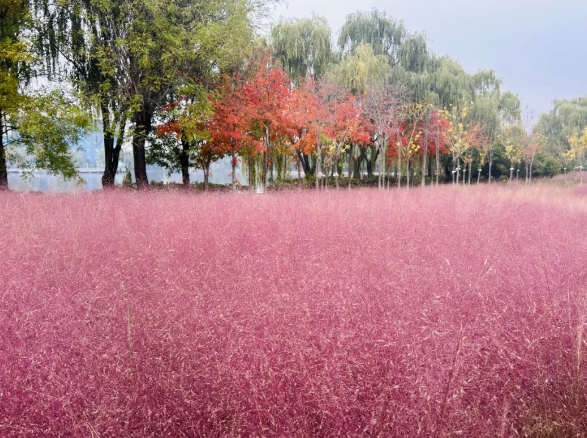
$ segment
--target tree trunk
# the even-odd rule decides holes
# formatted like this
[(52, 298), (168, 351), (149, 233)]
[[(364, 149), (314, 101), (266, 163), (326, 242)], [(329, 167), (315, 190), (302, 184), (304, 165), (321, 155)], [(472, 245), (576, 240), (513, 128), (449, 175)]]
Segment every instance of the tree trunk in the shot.
[(147, 137), (151, 130), (153, 112), (150, 107), (145, 101), (143, 103), (140, 111), (135, 112), (134, 117), (135, 130), (132, 142), (133, 149), (134, 169), (135, 176), (137, 187), (138, 189), (148, 188), (149, 183), (146, 168), (146, 159), (145, 146)]
[(7, 169), (6, 154), (4, 145), (3, 134), (4, 134), (3, 115), (0, 110), (0, 190), (8, 190), (8, 178)]
[(354, 162), (353, 154), (354, 150), (354, 146), (351, 142), (348, 154), (349, 154), (348, 163), (348, 180), (349, 178), (348, 186), (350, 190), (352, 186), (351, 184), (351, 180), (353, 175)]
[(108, 131), (104, 131), (104, 147), (105, 165), (104, 172), (102, 178), (102, 185), (104, 189), (113, 187), (115, 183), (115, 177), (118, 167), (118, 160), (114, 161), (114, 144), (115, 140), (113, 135), (114, 134)]
[(232, 190), (236, 192), (236, 152), (234, 142), (231, 145), (231, 158), (232, 178)]
[(209, 185), (209, 177), (210, 161), (204, 161), (204, 170), (203, 168), (204, 174), (204, 188), (207, 192), (208, 191)]
[(386, 136), (387, 135), (383, 134), (382, 139), (382, 141), (380, 149), (381, 161), (380, 159), (379, 180), (379, 186), (380, 190), (385, 188), (386, 166)]
[(264, 160), (263, 167), (264, 171), (263, 180), (263, 188), (265, 193), (267, 190), (267, 185), (268, 181), (267, 174), (270, 169), (272, 174), (268, 177), (272, 179), (273, 170), (273, 166), (271, 154), (271, 147), (270, 132), (269, 128), (266, 124), (264, 128), (265, 132), (265, 141), (266, 151), (264, 154)]
[(182, 147), (180, 151), (179, 162), (180, 160), (182, 175), (182, 180), (184, 187), (189, 188), (191, 183), (190, 179), (189, 170), (189, 143), (182, 137), (181, 141)]
[(383, 137), (382, 154), (382, 167), (381, 171), (383, 175), (382, 182), (382, 188), (385, 189), (386, 179), (387, 175), (387, 141), (385, 133)]
[(440, 159), (440, 128), (438, 123), (438, 128), (436, 134), (435, 157), (436, 155), (436, 186), (440, 185), (439, 184)]
[(422, 173), (421, 178), (422, 178), (421, 182), (421, 186), (424, 187), (425, 187), (425, 175), (427, 167), (427, 152), (424, 152), (422, 158)]
[(275, 159), (275, 164), (277, 172), (276, 177), (276, 184), (279, 185), (279, 182), (282, 181), (282, 173), (284, 169), (282, 165), (281, 157), (277, 153)]
[(367, 173), (369, 178), (372, 178), (375, 166), (375, 164), (377, 161), (379, 154), (379, 149), (378, 149), (374, 146), (370, 146), (371, 150), (371, 155), (370, 159), (367, 160)]
[(361, 170), (363, 159), (365, 159), (365, 149), (366, 148), (362, 147), (359, 150), (359, 156), (357, 160), (354, 160), (354, 167), (353, 165), (354, 171), (353, 170), (354, 177), (358, 175), (357, 179), (362, 180), (362, 168)]
[(469, 162), (469, 167), (468, 180), (468, 184), (470, 187), (471, 183), (472, 169), (472, 162), (473, 161)]
[(322, 172), (321, 171), (321, 159), (320, 155), (321, 151), (320, 149), (320, 145), (318, 143), (317, 147), (316, 166), (315, 171), (316, 189), (320, 189), (320, 177)]
[(410, 166), (409, 155), (406, 155), (406, 167), (407, 183), (406, 188), (409, 189), (410, 185)]
[(248, 176), (249, 190), (254, 190), (256, 189), (255, 184), (256, 186), (256, 176), (255, 161), (252, 155), (250, 156), (249, 156), (247, 160), (248, 164)]
[(401, 175), (402, 177), (401, 170), (401, 148), (399, 148), (398, 151), (397, 171), (397, 183), (399, 189), (401, 186)]
[(298, 151), (299, 156), (302, 164), (302, 168), (304, 171), (305, 175), (307, 175), (311, 173), (309, 158), (306, 154), (304, 154), (300, 151)]
[(298, 162), (297, 165), (298, 183), (298, 188), (300, 191), (302, 187), (301, 184), (302, 184), (301, 177), (301, 168), (302, 164), (300, 155), (301, 155), (299, 151), (298, 150), (298, 154), (296, 154)]
[[(115, 183), (115, 177), (118, 170), (118, 165), (121, 149), (124, 139), (124, 133), (126, 125), (126, 117), (122, 115), (119, 118), (118, 122), (112, 126), (110, 120), (110, 115), (107, 105), (102, 104), (101, 107), (104, 142), (105, 164), (104, 172), (102, 178), (102, 185), (105, 189), (114, 187)], [(116, 130), (118, 130), (118, 135), (115, 139)]]
[(492, 166), (493, 154), (493, 150), (490, 150), (489, 157), (488, 176), (488, 183), (491, 184), (492, 180)]
[[(381, 161), (382, 160), (379, 160), (378, 179), (378, 188), (381, 189), (382, 189), (383, 185), (382, 174), (383, 176), (383, 165)], [(380, 147), (381, 149), (383, 146), (383, 144), (381, 144)], [(384, 155), (382, 153), (380, 158)]]

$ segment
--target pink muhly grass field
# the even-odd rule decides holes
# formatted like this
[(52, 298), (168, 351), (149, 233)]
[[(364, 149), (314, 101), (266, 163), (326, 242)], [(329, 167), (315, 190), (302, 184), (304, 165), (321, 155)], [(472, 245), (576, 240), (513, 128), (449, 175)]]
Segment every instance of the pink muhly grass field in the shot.
[(355, 190), (271, 194), (209, 195), (168, 192), (116, 192), (55, 196), (0, 193), (0, 436), (169, 437), (464, 436), (587, 436), (587, 413), (585, 356), (587, 333), (587, 206), (584, 193), (546, 187), (507, 189), (485, 188), (448, 188), (402, 191)]

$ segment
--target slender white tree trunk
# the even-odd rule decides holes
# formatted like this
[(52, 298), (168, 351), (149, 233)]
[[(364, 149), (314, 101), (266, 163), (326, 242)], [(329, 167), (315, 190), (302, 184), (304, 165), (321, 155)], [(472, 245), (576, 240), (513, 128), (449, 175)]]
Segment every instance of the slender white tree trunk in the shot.
[(492, 164), (493, 154), (493, 150), (491, 150), (489, 154), (489, 158), (488, 175), (488, 183), (491, 184), (492, 180)]
[(236, 146), (232, 145), (231, 150), (231, 157), (232, 177), (232, 190), (236, 192), (236, 158), (235, 147)]
[(427, 162), (427, 153), (424, 152), (423, 154), (422, 161), (422, 173), (421, 178), (422, 176), (421, 186), (424, 187), (425, 187), (425, 177)]
[(401, 168), (401, 149), (402, 148), (398, 149), (398, 153), (397, 170), (398, 188), (402, 187), (401, 186), (401, 179), (402, 175)]

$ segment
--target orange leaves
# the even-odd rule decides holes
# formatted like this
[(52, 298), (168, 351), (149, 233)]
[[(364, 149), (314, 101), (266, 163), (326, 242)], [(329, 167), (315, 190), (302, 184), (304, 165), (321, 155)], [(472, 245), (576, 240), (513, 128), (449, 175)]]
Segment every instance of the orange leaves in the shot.
[[(328, 82), (309, 79), (301, 87), (294, 89), (284, 70), (272, 66), (268, 57), (264, 58), (246, 72), (225, 76), (223, 80), (210, 95), (210, 106), (214, 109), (203, 115), (199, 115), (197, 120), (179, 117), (167, 117), (168, 121), (158, 126), (156, 131), (158, 136), (174, 135), (181, 136), (188, 125), (196, 124), (207, 131), (206, 143), (213, 142), (216, 148), (232, 153), (256, 153), (281, 144), (310, 156), (322, 138), (343, 146), (350, 143), (367, 144), (371, 142), (373, 131), (372, 123), (365, 115), (362, 107), (346, 88)], [(178, 104), (174, 104), (165, 109), (173, 116)]]
[(157, 126), (156, 133), (157, 137), (162, 137), (169, 134), (174, 134), (178, 136), (181, 135), (181, 129), (182, 131), (181, 124), (177, 121), (170, 121), (163, 124)]
[(267, 61), (262, 61), (257, 70), (249, 79), (238, 73), (227, 79), (220, 89), (219, 95), (214, 102), (215, 110), (211, 123), (211, 132), (214, 140), (237, 152), (243, 147), (250, 146), (255, 150), (261, 150), (265, 147), (263, 140), (270, 141), (279, 135), (285, 135), (287, 128), (287, 105), (291, 92), (289, 81), (282, 70), (268, 66)]
[(297, 148), (307, 154), (311, 153), (316, 146), (318, 139), (324, 136), (333, 141), (343, 144), (351, 142), (364, 144), (370, 142), (372, 127), (369, 120), (364, 117), (363, 111), (354, 97), (343, 87), (324, 81), (316, 81), (309, 79), (301, 89), (294, 91), (292, 100), (295, 125), (299, 133), (300, 144)]

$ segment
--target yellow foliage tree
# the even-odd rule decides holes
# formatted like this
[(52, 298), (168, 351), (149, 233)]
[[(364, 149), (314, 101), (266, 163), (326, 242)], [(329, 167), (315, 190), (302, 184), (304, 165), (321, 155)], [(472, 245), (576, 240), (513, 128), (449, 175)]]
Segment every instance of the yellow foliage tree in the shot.
[(587, 151), (587, 127), (585, 127), (580, 135), (576, 133), (567, 138), (570, 146), (569, 149), (565, 154), (568, 159), (574, 161), (577, 165), (577, 167), (580, 172), (581, 184), (583, 184), (583, 177), (582, 172), (584, 167), (585, 155)]

